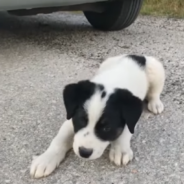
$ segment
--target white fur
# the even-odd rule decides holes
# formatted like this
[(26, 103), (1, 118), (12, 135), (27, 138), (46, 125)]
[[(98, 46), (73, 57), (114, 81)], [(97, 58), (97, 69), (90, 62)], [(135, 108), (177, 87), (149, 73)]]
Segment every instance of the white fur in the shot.
[(143, 71), (140, 66), (139, 66), (133, 61), (129, 58), (125, 57), (128, 55), (120, 55), (118, 56), (112, 57), (105, 60), (101, 65), (98, 71), (96, 76), (91, 80), (94, 82), (101, 83), (108, 86), (110, 92), (115, 87), (124, 88), (130, 91), (136, 96), (143, 100), (146, 96), (148, 100), (148, 109), (155, 114), (161, 113), (165, 109), (160, 99), (160, 95), (163, 89), (165, 80), (165, 71), (163, 67), (162, 63), (155, 58), (151, 56), (145, 56), (146, 60), (146, 67)]
[(143, 100), (147, 94), (148, 86), (149, 85), (145, 71), (140, 68), (132, 59), (123, 55), (120, 57), (119, 55), (117, 63), (112, 60), (111, 63), (109, 58), (107, 62), (106, 66), (104, 62), (102, 65), (102, 69), (100, 66), (100, 72), (90, 81), (97, 83), (103, 84), (106, 88), (106, 91), (110, 93), (116, 88), (124, 89), (128, 89), (130, 91), (134, 94), (134, 96), (138, 97)]
[(89, 159), (96, 159), (100, 157), (103, 153), (105, 149), (109, 144), (109, 142), (106, 142), (102, 141), (95, 136), (94, 129), (96, 123), (99, 119), (102, 114), (104, 108), (106, 104), (107, 98), (101, 99), (101, 93), (100, 91), (96, 91), (92, 97), (84, 104), (86, 112), (87, 110), (88, 118), (88, 123), (87, 127), (84, 128), (77, 132), (74, 137), (73, 148), (75, 153), (80, 157), (79, 151), (79, 147), (84, 147), (88, 149), (93, 149), (93, 152)]
[[(94, 129), (95, 124), (101, 115), (104, 108), (109, 95), (113, 92), (115, 88), (126, 89), (133, 93), (133, 95), (143, 100), (147, 97), (148, 101), (148, 109), (152, 112), (156, 114), (161, 113), (164, 108), (162, 103), (160, 100), (160, 95), (163, 89), (165, 79), (165, 75), (164, 70), (162, 65), (159, 61), (152, 57), (146, 56), (146, 67), (145, 69), (141, 67), (134, 61), (130, 58), (126, 57), (126, 55), (122, 55), (118, 56), (109, 58), (102, 63), (94, 78), (91, 79), (91, 81), (99, 84), (103, 84), (107, 93), (106, 97), (102, 100), (100, 97), (100, 92), (96, 92), (86, 103), (84, 106), (89, 116), (88, 126), (84, 128), (77, 132), (74, 136), (74, 132), (73, 128), (72, 121), (67, 121), (62, 125), (60, 130), (56, 137), (55, 137), (47, 150), (40, 156), (33, 160), (31, 167), (31, 175), (37, 178), (41, 177), (46, 176), (53, 172), (54, 170), (65, 157), (66, 153), (72, 146), (72, 138), (74, 137), (73, 145), (74, 151), (79, 156), (78, 149), (81, 145), (87, 148), (93, 149), (93, 153), (89, 159), (95, 159), (101, 156), (106, 148), (111, 142), (105, 142), (100, 140), (95, 136)], [(120, 137), (115, 141), (111, 143), (111, 148), (109, 156), (111, 161), (117, 165), (126, 164), (133, 159), (133, 152), (131, 148), (130, 143), (132, 135), (129, 131), (128, 127), (126, 126), (123, 131)]]
[(84, 104), (85, 108), (86, 112), (87, 110), (88, 116), (88, 121), (91, 123), (88, 123), (91, 128), (94, 128), (95, 124), (98, 120), (99, 119), (106, 104), (107, 98), (107, 97), (103, 99), (101, 99), (101, 93), (100, 91), (96, 91), (88, 101)]
[(154, 58), (150, 56), (146, 56), (147, 62), (146, 72), (149, 84), (149, 89), (147, 93), (148, 105), (148, 109), (155, 114), (157, 114), (161, 113), (164, 109), (163, 103), (162, 103), (160, 99), (160, 95), (163, 89), (165, 80), (165, 72), (163, 66), (159, 61)]
[(38, 178), (46, 176), (52, 173), (55, 169), (65, 157), (65, 156), (68, 151), (68, 150), (72, 148), (73, 137), (74, 133), (72, 121), (70, 119), (69, 121), (65, 121), (61, 127), (58, 133), (51, 143), (47, 150), (42, 154), (40, 156), (36, 157), (33, 159), (30, 171), (31, 176)]
[(111, 143), (111, 147), (109, 155), (110, 160), (115, 163), (115, 164), (120, 166), (121, 164), (125, 165), (129, 164), (127, 163), (133, 159), (133, 152), (130, 146), (130, 143), (132, 135), (129, 130), (127, 126), (125, 126), (124, 130), (120, 137), (115, 141)]
[[(82, 129), (78, 132), (75, 134), (74, 139), (73, 148), (75, 153), (80, 157), (79, 151), (79, 147), (84, 147), (88, 149), (93, 149), (93, 153), (92, 154), (88, 159), (89, 160), (96, 159), (100, 157), (103, 153), (106, 148), (109, 144), (109, 142), (102, 141), (96, 137), (93, 130), (94, 130), (94, 127), (87, 126), (86, 128)], [(89, 135), (85, 136), (83, 136), (87, 133)]]

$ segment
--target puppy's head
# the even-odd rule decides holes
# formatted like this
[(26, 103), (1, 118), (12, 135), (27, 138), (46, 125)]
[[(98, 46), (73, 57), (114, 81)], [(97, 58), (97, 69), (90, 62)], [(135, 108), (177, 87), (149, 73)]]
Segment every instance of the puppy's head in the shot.
[(134, 128), (137, 122), (141, 115), (142, 111), (142, 101), (136, 97), (132, 95), (130, 91), (119, 89), (115, 89), (110, 91), (106, 90), (104, 86), (90, 82), (91, 81), (85, 80), (87, 81), (81, 81), (78, 83), (70, 84), (66, 86), (63, 92), (63, 97), (66, 110), (67, 114), (67, 119), (72, 119), (75, 133), (73, 145), (74, 152), (80, 157), (88, 159), (95, 159), (100, 157), (103, 153), (105, 149), (111, 142), (116, 140), (121, 134), (126, 124), (128, 126), (130, 133), (134, 134)]

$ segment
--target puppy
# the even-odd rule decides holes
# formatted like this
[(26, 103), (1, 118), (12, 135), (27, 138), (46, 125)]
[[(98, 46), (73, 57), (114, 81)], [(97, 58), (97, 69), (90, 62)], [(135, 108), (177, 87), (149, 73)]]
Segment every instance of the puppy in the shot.
[(143, 111), (143, 102), (146, 98), (148, 101), (148, 109), (155, 114), (159, 114), (163, 111), (164, 107), (160, 99), (160, 95), (163, 89), (165, 78), (165, 74), (163, 66), (157, 59), (149, 56), (125, 55), (118, 56), (109, 58), (102, 63), (95, 76), (90, 80), (82, 81), (65, 86), (63, 93), (63, 97), (67, 115), (67, 121), (64, 122), (55, 138), (53, 140), (48, 148), (44, 153), (33, 160), (30, 171), (31, 175), (36, 178), (44, 177), (52, 173), (55, 169), (65, 157), (66, 153), (73, 147), (75, 154), (84, 159), (89, 160), (96, 159), (100, 157), (109, 144), (111, 145), (109, 157), (112, 162), (119, 166), (123, 164), (124, 166), (133, 159), (133, 152), (131, 148), (130, 141), (136, 125)]

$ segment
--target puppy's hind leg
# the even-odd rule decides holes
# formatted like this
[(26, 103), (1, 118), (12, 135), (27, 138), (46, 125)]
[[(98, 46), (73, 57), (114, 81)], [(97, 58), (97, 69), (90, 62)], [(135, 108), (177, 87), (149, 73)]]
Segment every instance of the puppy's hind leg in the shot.
[(152, 57), (146, 56), (147, 63), (146, 64), (146, 71), (149, 83), (149, 89), (147, 95), (148, 105), (148, 109), (155, 114), (159, 114), (164, 110), (164, 106), (160, 99), (160, 96), (163, 90), (165, 79), (165, 72), (162, 63), (156, 59)]

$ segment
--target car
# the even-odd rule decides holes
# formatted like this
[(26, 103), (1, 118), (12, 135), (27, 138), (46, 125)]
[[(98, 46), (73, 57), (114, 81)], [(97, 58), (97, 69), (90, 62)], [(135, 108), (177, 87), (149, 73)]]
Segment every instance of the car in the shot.
[(49, 13), (61, 11), (83, 11), (85, 16), (89, 22), (94, 28), (105, 31), (114, 31), (121, 30), (129, 26), (134, 22), (138, 15), (142, 5), (143, 0), (15, 0), (0, 0), (0, 11), (7, 11), (11, 14), (19, 16), (32, 15), (43, 13)]

